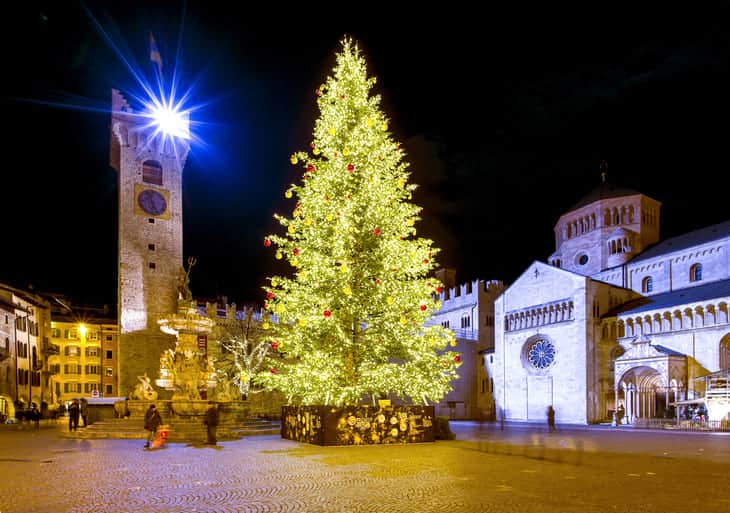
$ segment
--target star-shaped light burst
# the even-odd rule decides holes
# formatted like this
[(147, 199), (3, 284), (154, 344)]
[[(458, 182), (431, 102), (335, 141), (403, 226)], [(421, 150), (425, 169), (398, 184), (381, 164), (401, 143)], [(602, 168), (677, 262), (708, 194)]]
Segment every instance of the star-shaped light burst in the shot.
[(152, 118), (157, 127), (157, 131), (162, 134), (172, 137), (187, 139), (191, 139), (190, 128), (189, 112), (180, 110), (175, 105), (154, 102), (151, 110)]

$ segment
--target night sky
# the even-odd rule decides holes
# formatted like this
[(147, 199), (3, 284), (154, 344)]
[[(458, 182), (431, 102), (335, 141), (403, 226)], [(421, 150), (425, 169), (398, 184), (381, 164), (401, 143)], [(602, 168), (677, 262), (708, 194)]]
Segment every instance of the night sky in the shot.
[(227, 296), (230, 303), (262, 303), (265, 277), (281, 271), (262, 239), (279, 229), (272, 216), (292, 209), (282, 193), (302, 172), (288, 161), (294, 151), (307, 150), (318, 113), (314, 91), (331, 72), (343, 36), (353, 36), (363, 51), (395, 139), (402, 143), (417, 191), (413, 200), (424, 208), (418, 232), (443, 250), (435, 260), (457, 270), (457, 280), (498, 279), (512, 283), (534, 259), (544, 261), (554, 250), (553, 228), (558, 218), (600, 183), (600, 161), (608, 162), (608, 181), (640, 191), (662, 202), (662, 238), (728, 220), (727, 148), (730, 113), (730, 38), (728, 8), (683, 8), (681, 12), (600, 10), (572, 11), (493, 8), (473, 12), (454, 8), (401, 10), (390, 4), (353, 3), (349, 11), (313, 3), (293, 10), (283, 4), (248, 12), (227, 2), (25, 2), (4, 12), (2, 104), (4, 121), (0, 282), (70, 295), (78, 304), (116, 304), (117, 262), (117, 175), (109, 165), (110, 88), (117, 87), (127, 94), (141, 91), (120, 53), (149, 79), (154, 75), (146, 37), (151, 30), (161, 51), (168, 81), (176, 67), (181, 90), (191, 88), (194, 131), (206, 144), (194, 144), (184, 170), (184, 257), (196, 256), (190, 286), (195, 297)]

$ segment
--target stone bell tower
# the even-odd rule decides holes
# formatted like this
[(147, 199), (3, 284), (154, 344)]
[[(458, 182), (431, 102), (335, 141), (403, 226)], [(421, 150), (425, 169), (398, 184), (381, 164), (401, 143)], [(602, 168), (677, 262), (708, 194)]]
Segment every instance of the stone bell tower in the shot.
[(179, 272), (183, 267), (182, 212), (182, 172), (190, 146), (186, 139), (160, 135), (150, 123), (150, 118), (134, 112), (125, 98), (118, 90), (112, 89), (110, 164), (118, 173), (118, 283), (119, 361), (118, 375), (120, 396), (129, 396), (138, 383), (138, 377), (150, 372), (155, 373), (160, 369), (160, 356), (167, 349), (175, 346), (175, 337), (161, 333), (157, 320), (177, 311)]

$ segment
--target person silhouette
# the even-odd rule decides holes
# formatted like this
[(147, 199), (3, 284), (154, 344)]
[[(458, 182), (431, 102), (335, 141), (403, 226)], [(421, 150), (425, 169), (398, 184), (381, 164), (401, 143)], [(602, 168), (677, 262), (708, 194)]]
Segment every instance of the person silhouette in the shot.
[(549, 432), (553, 432), (556, 431), (555, 420), (555, 411), (552, 405), (549, 405), (547, 410), (547, 414), (548, 428)]
[(80, 405), (78, 399), (74, 398), (68, 408), (69, 416), (69, 431), (76, 431), (78, 427), (79, 420), (80, 414)]

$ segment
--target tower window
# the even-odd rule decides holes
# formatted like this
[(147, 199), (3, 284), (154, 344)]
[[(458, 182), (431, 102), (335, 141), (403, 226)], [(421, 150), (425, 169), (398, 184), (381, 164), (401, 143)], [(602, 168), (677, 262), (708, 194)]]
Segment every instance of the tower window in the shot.
[(151, 251), (155, 251), (156, 247), (155, 248), (155, 244), (148, 244), (148, 249)]
[(690, 269), (690, 280), (691, 282), (700, 281), (702, 280), (702, 265), (700, 264), (694, 264)]
[(156, 269), (156, 263), (154, 262), (150, 262), (149, 264), (149, 268), (152, 269)]
[(154, 224), (155, 222), (154, 218), (149, 218), (148, 221), (149, 224)]
[(148, 160), (143, 163), (142, 169), (143, 175), (143, 182), (158, 185), (163, 185), (162, 174), (162, 167), (160, 163), (154, 160)]

